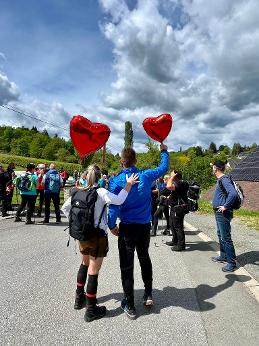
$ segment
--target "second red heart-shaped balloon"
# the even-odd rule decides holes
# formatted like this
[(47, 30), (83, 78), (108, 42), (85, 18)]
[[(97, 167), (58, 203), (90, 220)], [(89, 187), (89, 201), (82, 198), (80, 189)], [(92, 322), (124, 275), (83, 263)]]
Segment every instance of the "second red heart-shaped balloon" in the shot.
[(81, 160), (88, 155), (96, 151), (105, 145), (110, 135), (110, 129), (107, 125), (100, 123), (94, 123), (80, 115), (76, 115), (71, 119), (70, 124), (70, 134), (71, 140), (75, 148), (78, 152), (80, 156)]
[(143, 126), (147, 134), (153, 139), (161, 143), (165, 140), (168, 135), (169, 134), (172, 127), (173, 120), (171, 115), (169, 114), (162, 114), (157, 117), (152, 117), (144, 119), (143, 124)]

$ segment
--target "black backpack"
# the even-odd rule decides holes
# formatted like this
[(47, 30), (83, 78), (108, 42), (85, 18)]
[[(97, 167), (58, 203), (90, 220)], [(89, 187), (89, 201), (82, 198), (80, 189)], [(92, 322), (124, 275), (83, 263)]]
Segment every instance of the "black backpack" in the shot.
[(71, 196), (71, 207), (69, 217), (69, 232), (70, 236), (77, 240), (84, 241), (92, 238), (101, 234), (99, 227), (106, 205), (105, 204), (101, 213), (97, 227), (95, 227), (94, 222), (94, 217), (95, 205), (98, 196), (97, 192), (97, 188), (93, 188), (86, 191), (87, 190), (74, 189)]
[[(232, 209), (238, 210), (242, 205), (244, 200), (244, 195), (243, 190), (240, 185), (237, 184), (231, 177), (232, 176), (226, 176), (228, 177), (236, 192), (236, 197), (232, 205)], [(222, 183), (221, 179), (219, 179), (219, 186), (225, 196), (227, 197), (228, 194)]]
[(198, 210), (198, 200), (200, 196), (200, 191), (201, 189), (199, 184), (195, 182), (187, 183), (189, 182), (183, 181), (185, 188), (186, 194), (182, 195), (177, 194), (178, 196), (178, 204), (172, 207), (174, 212), (179, 215), (184, 215), (190, 212), (194, 212)]
[(189, 211), (193, 212), (198, 210), (198, 200), (200, 196), (200, 194), (201, 188), (199, 184), (195, 182), (193, 182), (189, 184), (189, 188), (187, 193), (188, 203), (188, 207)]

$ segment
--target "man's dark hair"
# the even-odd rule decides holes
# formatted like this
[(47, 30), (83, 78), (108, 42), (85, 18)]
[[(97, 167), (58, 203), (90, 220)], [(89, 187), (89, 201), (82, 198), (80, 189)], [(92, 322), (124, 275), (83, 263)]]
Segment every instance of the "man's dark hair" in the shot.
[(27, 171), (32, 171), (30, 170), (35, 169), (35, 165), (31, 163), (29, 163), (26, 168), (27, 168)]
[(174, 170), (174, 174), (175, 173), (177, 178), (180, 180), (182, 179), (182, 173), (180, 171)]
[(225, 165), (226, 163), (220, 160), (216, 160), (213, 164), (217, 169), (223, 172), (225, 171)]
[(129, 167), (133, 166), (136, 162), (136, 153), (134, 149), (130, 148), (125, 148), (122, 150), (121, 157), (121, 158), (125, 167)]

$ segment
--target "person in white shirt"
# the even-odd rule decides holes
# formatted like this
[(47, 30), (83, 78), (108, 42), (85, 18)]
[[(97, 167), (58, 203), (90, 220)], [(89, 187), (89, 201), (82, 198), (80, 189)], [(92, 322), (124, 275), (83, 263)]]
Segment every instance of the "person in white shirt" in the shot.
[[(77, 285), (74, 309), (82, 309), (86, 302), (87, 307), (84, 319), (88, 322), (101, 318), (106, 314), (106, 306), (96, 306), (96, 297), (98, 282), (98, 274), (102, 264), (104, 256), (106, 257), (108, 250), (107, 230), (108, 230), (107, 212), (103, 213), (100, 220), (100, 217), (105, 205), (110, 204), (121, 205), (125, 200), (131, 188), (131, 186), (138, 182), (138, 175), (133, 173), (130, 177), (126, 176), (126, 184), (117, 196), (104, 188), (97, 188), (98, 197), (95, 203), (94, 220), (95, 227), (99, 226), (103, 233), (101, 236), (95, 237), (85, 241), (79, 241), (79, 247), (82, 258), (77, 277)], [(88, 190), (98, 186), (98, 182), (101, 176), (101, 169), (96, 165), (90, 165), (87, 170), (87, 186), (81, 190), (86, 191)], [(62, 212), (68, 217), (71, 206), (71, 196), (61, 208)], [(85, 296), (84, 288), (86, 281), (88, 274), (88, 280)]]

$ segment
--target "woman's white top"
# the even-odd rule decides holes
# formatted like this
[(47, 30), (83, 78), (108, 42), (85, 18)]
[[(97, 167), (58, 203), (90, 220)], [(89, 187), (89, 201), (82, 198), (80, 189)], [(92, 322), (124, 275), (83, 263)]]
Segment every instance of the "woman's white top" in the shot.
[[(126, 190), (122, 189), (118, 195), (116, 195), (110, 192), (104, 188), (98, 188), (97, 191), (98, 196), (95, 205), (94, 219), (95, 227), (97, 227), (101, 213), (105, 204), (110, 205), (108, 204), (120, 205), (124, 202), (127, 197), (128, 193)], [(69, 214), (71, 207), (71, 197), (69, 197), (62, 207), (61, 210), (65, 215), (68, 219), (69, 218)], [(107, 232), (108, 228), (108, 224), (107, 209), (103, 214), (100, 224), (100, 228)]]

